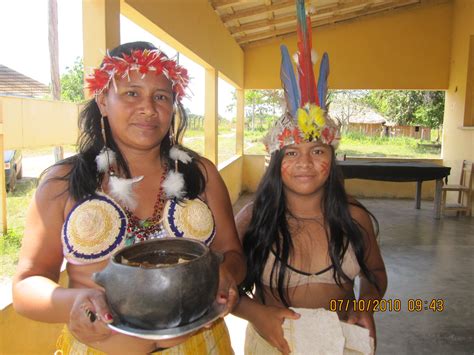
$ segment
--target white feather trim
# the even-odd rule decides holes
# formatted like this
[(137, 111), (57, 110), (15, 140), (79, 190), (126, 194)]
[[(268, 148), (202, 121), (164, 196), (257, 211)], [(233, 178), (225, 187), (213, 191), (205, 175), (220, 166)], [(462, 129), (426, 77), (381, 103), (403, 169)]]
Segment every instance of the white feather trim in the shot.
[(104, 147), (96, 157), (95, 159), (97, 166), (98, 171), (101, 172), (107, 172), (110, 166), (115, 164), (116, 159), (116, 155), (114, 151), (108, 148)]
[(143, 179), (143, 176), (136, 177), (131, 179), (126, 179), (120, 178), (116, 176), (110, 176), (108, 185), (109, 189), (109, 194), (120, 203), (124, 206), (132, 210), (136, 207), (137, 203), (134, 197), (133, 188), (133, 184)]
[(318, 56), (317, 52), (313, 49), (311, 51), (311, 60), (313, 64), (316, 64), (318, 60)]
[(192, 157), (186, 152), (182, 150), (175, 146), (173, 146), (170, 150), (170, 158), (174, 160), (178, 160), (185, 164), (186, 164), (192, 161)]
[(185, 183), (183, 175), (181, 173), (170, 170), (167, 175), (166, 179), (163, 182), (163, 188), (168, 198), (172, 198), (176, 197), (176, 198), (180, 199), (184, 197), (186, 192), (185, 189)]

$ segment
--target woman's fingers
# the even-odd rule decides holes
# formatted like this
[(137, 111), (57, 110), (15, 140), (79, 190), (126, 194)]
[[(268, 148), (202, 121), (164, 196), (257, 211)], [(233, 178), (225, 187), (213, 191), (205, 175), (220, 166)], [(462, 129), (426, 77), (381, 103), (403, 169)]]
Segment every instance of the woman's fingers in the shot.
[(72, 307), (70, 314), (70, 318), (68, 326), (73, 335), (80, 341), (87, 344), (104, 340), (113, 334), (111, 331), (104, 322), (110, 322), (111, 316), (108, 308), (106, 304), (105, 296), (102, 291), (92, 289), (88, 289), (78, 295)]
[(113, 318), (112, 314), (111, 314), (106, 302), (105, 296), (101, 296), (103, 297), (92, 297), (90, 300), (92, 303), (96, 314), (100, 319), (101, 320), (106, 323), (111, 323), (113, 322)]
[[(301, 316), (300, 314), (290, 309), (282, 308), (282, 315), (281, 313), (282, 318), (284, 318), (296, 320), (300, 318)], [(283, 320), (284, 322), (284, 319)]]

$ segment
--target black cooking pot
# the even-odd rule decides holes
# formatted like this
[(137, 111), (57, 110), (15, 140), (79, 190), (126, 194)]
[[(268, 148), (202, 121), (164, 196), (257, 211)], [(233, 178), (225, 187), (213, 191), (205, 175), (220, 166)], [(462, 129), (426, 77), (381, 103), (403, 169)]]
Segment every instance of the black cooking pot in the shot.
[(105, 288), (107, 300), (115, 319), (119, 318), (121, 323), (144, 329), (162, 329), (176, 327), (190, 323), (204, 315), (214, 303), (217, 292), (219, 277), (219, 267), (222, 257), (212, 251), (203, 243), (196, 240), (184, 238), (163, 238), (141, 242), (122, 249), (111, 258), (106, 268), (92, 276), (95, 282)]

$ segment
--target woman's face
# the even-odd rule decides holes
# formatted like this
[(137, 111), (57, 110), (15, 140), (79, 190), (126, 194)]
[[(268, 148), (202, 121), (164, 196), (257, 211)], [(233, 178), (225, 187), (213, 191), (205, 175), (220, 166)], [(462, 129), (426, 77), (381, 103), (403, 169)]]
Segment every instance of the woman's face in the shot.
[(115, 142), (121, 147), (127, 146), (136, 149), (148, 149), (158, 146), (169, 130), (173, 111), (173, 95), (171, 82), (162, 74), (158, 75), (149, 73), (143, 77), (135, 71), (130, 71), (130, 81), (126, 78), (116, 78), (117, 91), (112, 82), (107, 92), (99, 96), (97, 101), (102, 115), (107, 116)]
[(288, 193), (294, 193), (300, 195), (308, 195), (317, 193), (322, 191), (322, 188), (327, 180), (330, 172), (332, 157), (332, 149), (327, 145), (315, 142), (304, 143), (291, 145), (285, 148), (281, 166), (281, 174), (285, 192)]

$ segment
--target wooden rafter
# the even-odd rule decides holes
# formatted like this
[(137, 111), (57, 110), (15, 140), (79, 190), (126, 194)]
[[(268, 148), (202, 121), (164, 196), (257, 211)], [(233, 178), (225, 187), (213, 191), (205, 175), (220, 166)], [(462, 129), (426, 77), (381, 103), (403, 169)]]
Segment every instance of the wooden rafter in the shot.
[(252, 0), (214, 0), (210, 1), (211, 4), (214, 9), (218, 10), (238, 5), (252, 2)]
[(225, 15), (221, 16), (222, 22), (226, 23), (233, 20), (240, 20), (244, 18), (267, 13), (271, 11), (274, 11), (295, 6), (294, 0), (288, 1), (290, 0), (283, 0), (285, 1), (280, 1), (269, 6), (265, 5), (261, 5), (247, 9), (239, 11), (237, 11), (233, 14)]
[(239, 26), (232, 26), (227, 28), (231, 34), (235, 34), (247, 31), (258, 29), (264, 27), (268, 27), (273, 26), (284, 23), (296, 21), (296, 15), (291, 15), (269, 20), (268, 19), (256, 21)]
[[(379, 3), (370, 3), (365, 7), (356, 11), (345, 13), (341, 15), (337, 15), (322, 19), (312, 20), (312, 27), (319, 27), (345, 21), (351, 20), (363, 16), (375, 14), (384, 11), (419, 4), (420, 0), (389, 0), (389, 2)], [(274, 31), (261, 32), (246, 36), (235, 36), (238, 43), (244, 46), (249, 43), (285, 35), (296, 32), (296, 21), (295, 21), (289, 25)], [(339, 9), (347, 7), (343, 5), (340, 5)]]
[[(295, 0), (209, 0), (229, 32), (242, 47), (246, 47), (256, 45), (295, 33), (296, 27)], [(455, 0), (327, 0), (323, 1), (317, 0), (307, 0), (308, 4), (315, 6), (314, 13), (311, 17), (313, 27), (327, 26), (346, 21), (356, 20), (358, 18), (407, 7), (422, 6), (450, 2)]]

